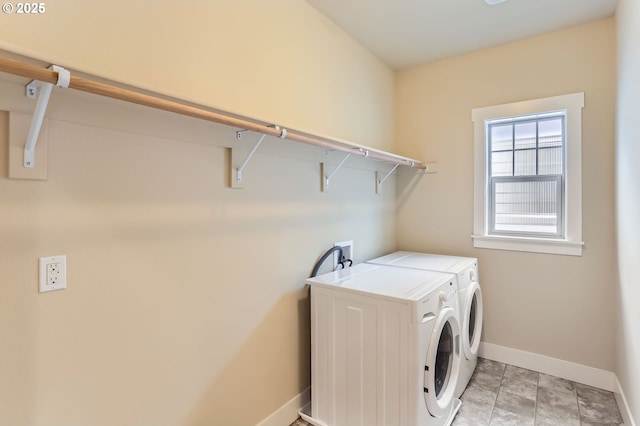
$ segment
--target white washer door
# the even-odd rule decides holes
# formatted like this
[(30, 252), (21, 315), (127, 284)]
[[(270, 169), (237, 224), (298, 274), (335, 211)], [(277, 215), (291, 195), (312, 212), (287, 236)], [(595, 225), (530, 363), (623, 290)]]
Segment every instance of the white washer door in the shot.
[(436, 320), (430, 340), (426, 358), (424, 378), (424, 396), (428, 411), (433, 416), (439, 417), (450, 413), (451, 406), (458, 377), (460, 365), (459, 324), (457, 320), (455, 311), (451, 307), (446, 307), (441, 311)]
[(471, 359), (477, 356), (480, 342), (481, 333), (483, 318), (483, 312), (482, 293), (478, 282), (473, 281), (465, 291), (464, 299), (462, 308), (464, 313), (462, 328), (461, 332), (462, 338), (462, 351), (466, 359)]

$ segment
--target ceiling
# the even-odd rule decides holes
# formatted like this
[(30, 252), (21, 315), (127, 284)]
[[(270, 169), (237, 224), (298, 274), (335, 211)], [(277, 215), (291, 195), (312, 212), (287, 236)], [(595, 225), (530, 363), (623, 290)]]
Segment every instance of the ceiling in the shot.
[(315, 8), (337, 24), (342, 29), (393, 69), (397, 70), (480, 49), (614, 15), (618, 0), (511, 0), (492, 6), (487, 5), (484, 0), (306, 0)]

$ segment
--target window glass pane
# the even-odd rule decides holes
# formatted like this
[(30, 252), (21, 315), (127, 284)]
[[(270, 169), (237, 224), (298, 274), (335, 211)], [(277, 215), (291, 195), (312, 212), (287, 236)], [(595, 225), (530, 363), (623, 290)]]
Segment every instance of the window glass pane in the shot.
[[(505, 121), (490, 123), (489, 128), (491, 139), (490, 156), (492, 198), (492, 232), (552, 236), (559, 235), (562, 230), (562, 215), (561, 197), (564, 168), (564, 116), (556, 113), (535, 117), (521, 117), (509, 122)], [(541, 176), (554, 176), (548, 178)]]
[(514, 176), (527, 176), (536, 175), (536, 149), (528, 149), (530, 150), (514, 151), (515, 161)]
[(504, 125), (491, 125), (490, 129), (491, 135), (491, 151), (511, 150), (513, 148), (512, 143), (513, 132), (513, 128), (512, 124), (508, 124)]
[(495, 152), (491, 153), (492, 158), (491, 169), (491, 176), (512, 176), (513, 170), (512, 165), (512, 161), (513, 151), (507, 151), (505, 152)]
[(557, 147), (562, 146), (563, 140), (563, 120), (559, 117), (554, 119), (544, 120), (540, 120), (538, 124), (539, 138), (539, 147), (543, 148), (546, 147)]
[(536, 121), (533, 122), (517, 123), (515, 126), (515, 149), (536, 148)]
[(539, 150), (538, 161), (538, 175), (563, 174), (562, 154), (562, 147), (553, 148), (543, 149)]
[(560, 206), (557, 205), (559, 186), (557, 181), (537, 181), (494, 182), (494, 230), (500, 232), (540, 233), (555, 234), (559, 232), (558, 210)]

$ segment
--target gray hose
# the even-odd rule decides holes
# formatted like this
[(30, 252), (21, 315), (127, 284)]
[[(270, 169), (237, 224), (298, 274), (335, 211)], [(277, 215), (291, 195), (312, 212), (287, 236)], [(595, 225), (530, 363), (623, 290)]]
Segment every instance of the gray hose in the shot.
[(312, 271), (310, 277), (315, 277), (317, 274), (321, 266), (326, 260), (333, 252), (338, 251), (339, 253), (339, 259), (342, 260), (343, 258), (343, 250), (341, 246), (334, 246), (322, 255), (320, 259), (316, 262)]

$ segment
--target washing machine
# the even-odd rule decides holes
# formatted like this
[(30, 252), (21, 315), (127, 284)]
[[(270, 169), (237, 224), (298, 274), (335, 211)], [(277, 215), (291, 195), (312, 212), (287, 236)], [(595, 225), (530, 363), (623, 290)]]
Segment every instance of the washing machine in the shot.
[(367, 263), (425, 270), (445, 272), (455, 274), (458, 293), (459, 321), (461, 328), (461, 350), (462, 356), (460, 376), (454, 396), (459, 397), (465, 390), (477, 364), (477, 359), (480, 342), (483, 314), (482, 294), (478, 277), (478, 263), (476, 258), (462, 257), (400, 251), (372, 260)]
[(352, 267), (308, 279), (311, 293), (311, 404), (300, 411), (302, 418), (316, 426), (386, 425), (391, 426), (449, 426), (460, 406), (460, 401), (454, 394), (460, 367), (460, 331), (457, 312), (457, 292), (453, 274), (359, 263)]

